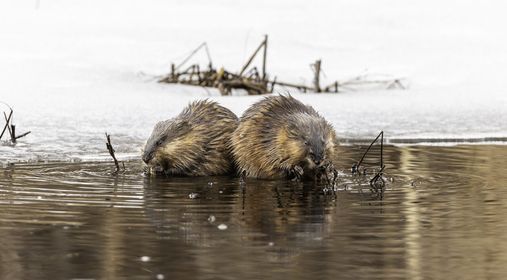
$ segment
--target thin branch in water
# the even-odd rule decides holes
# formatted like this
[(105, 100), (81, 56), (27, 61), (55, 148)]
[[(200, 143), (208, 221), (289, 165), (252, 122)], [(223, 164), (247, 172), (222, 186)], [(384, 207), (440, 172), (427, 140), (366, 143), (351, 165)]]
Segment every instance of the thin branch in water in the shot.
[(375, 143), (380, 139), (380, 164), (379, 169), (374, 176), (369, 182), (370, 188), (372, 192), (376, 193), (378, 198), (383, 199), (385, 188), (385, 181), (383, 178), (383, 173), (385, 168), (383, 156), (384, 133), (382, 130), (375, 139), (371, 143), (366, 150), (359, 161), (353, 165), (351, 170), (353, 174), (357, 173), (361, 173), (366, 174), (366, 168), (363, 169), (363, 172), (360, 171), (360, 167), (363, 161), (373, 145)]
[(371, 143), (367, 149), (364, 153), (360, 160), (352, 166), (352, 173), (355, 173), (359, 171), (359, 168), (366, 156), (375, 142), (380, 138), (381, 140), (381, 152), (380, 159), (381, 157), (380, 164), (380, 168), (382, 168), (383, 164), (383, 136), (384, 132), (382, 130), (378, 135)]
[(383, 178), (383, 172), (385, 168), (385, 166), (383, 166), (379, 171), (370, 181), (370, 187), (373, 192), (376, 193), (378, 198), (383, 199), (385, 188), (385, 181)]
[(117, 159), (116, 159), (114, 147), (113, 149), (110, 138), (110, 135), (106, 132), (105, 134), (107, 139), (106, 146), (112, 158), (113, 158), (116, 169), (116, 170), (112, 173), (117, 174), (120, 170), (119, 164)]

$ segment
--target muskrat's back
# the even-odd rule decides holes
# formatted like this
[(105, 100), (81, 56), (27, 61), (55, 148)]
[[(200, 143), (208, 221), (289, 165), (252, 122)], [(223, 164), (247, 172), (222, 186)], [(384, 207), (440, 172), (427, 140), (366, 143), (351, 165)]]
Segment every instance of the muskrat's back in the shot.
[(231, 172), (233, 168), (229, 143), (231, 135), (238, 125), (238, 119), (236, 115), (226, 108), (215, 102), (207, 100), (192, 102), (177, 117), (157, 123), (151, 135), (146, 144), (143, 154), (143, 160), (153, 171), (170, 175), (201, 176), (226, 174)]

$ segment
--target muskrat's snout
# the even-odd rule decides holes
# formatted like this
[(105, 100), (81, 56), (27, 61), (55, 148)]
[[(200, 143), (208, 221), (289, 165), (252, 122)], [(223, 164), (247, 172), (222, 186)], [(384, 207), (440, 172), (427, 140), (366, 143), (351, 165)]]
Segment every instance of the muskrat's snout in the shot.
[(147, 164), (154, 158), (154, 151), (145, 151), (142, 156), (142, 160)]
[(319, 143), (321, 142), (315, 143), (316, 142), (312, 143), (305, 142), (305, 143), (309, 144), (308, 156), (308, 160), (316, 166), (318, 166), (324, 161), (325, 157), (324, 143)]
[(323, 155), (319, 154), (315, 154), (311, 153), (309, 156), (310, 160), (317, 166), (319, 166), (323, 161)]

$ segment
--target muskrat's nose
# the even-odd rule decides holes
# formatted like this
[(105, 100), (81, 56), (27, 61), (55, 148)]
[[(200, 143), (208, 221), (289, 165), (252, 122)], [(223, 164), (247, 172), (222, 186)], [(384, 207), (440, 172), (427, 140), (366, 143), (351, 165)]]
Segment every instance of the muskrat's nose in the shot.
[(142, 157), (142, 159), (147, 165), (150, 162), (153, 157), (153, 153), (144, 153)]
[(313, 157), (313, 161), (317, 166), (321, 164), (323, 160), (321, 159), (324, 157), (320, 156), (317, 155)]

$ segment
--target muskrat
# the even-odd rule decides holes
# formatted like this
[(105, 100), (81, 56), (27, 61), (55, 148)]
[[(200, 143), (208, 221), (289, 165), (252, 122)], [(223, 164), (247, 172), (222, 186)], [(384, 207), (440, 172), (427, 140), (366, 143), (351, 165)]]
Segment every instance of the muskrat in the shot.
[(231, 135), (238, 125), (238, 117), (228, 109), (215, 102), (206, 100), (192, 102), (177, 117), (157, 123), (144, 148), (142, 159), (150, 168), (150, 173), (160, 173), (168, 175), (193, 176), (203, 176), (227, 174), (233, 171), (233, 163), (229, 143)]
[(336, 172), (332, 166), (332, 160), (336, 139), (336, 134), (332, 126), (310, 106), (304, 104), (289, 95), (285, 96), (281, 95), (268, 97), (251, 106), (242, 116), (238, 127), (232, 135), (231, 144), (238, 170), (242, 176), (258, 178), (283, 178), (296, 179), (321, 177), (330, 173), (336, 175)]

